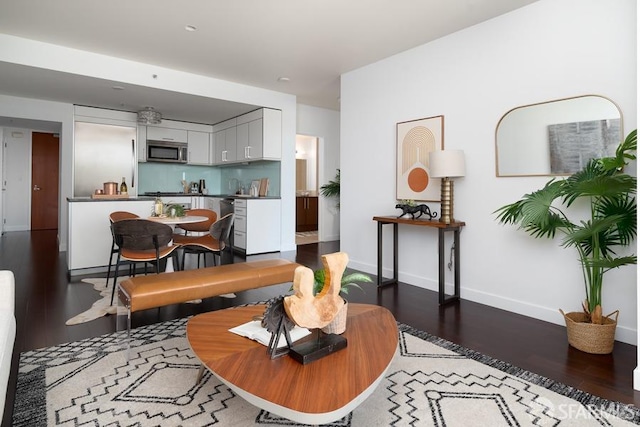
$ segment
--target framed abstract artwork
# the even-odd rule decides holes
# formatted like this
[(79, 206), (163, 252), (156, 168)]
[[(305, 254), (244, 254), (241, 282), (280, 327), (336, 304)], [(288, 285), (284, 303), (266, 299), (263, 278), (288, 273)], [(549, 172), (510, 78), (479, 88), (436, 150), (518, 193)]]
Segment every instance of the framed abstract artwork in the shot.
[(397, 135), (396, 196), (398, 200), (410, 199), (415, 200), (440, 202), (440, 178), (430, 178), (429, 165), (429, 155), (431, 151), (444, 149), (444, 115), (397, 123), (396, 129)]

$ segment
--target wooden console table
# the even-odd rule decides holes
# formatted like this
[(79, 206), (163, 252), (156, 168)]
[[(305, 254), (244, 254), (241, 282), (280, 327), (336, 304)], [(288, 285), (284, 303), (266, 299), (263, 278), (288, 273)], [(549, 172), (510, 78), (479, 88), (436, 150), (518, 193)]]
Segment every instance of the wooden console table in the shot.
[[(460, 256), (460, 232), (465, 223), (458, 221), (447, 224), (438, 221), (423, 219), (416, 219), (398, 218), (394, 216), (374, 216), (373, 220), (378, 222), (378, 240), (377, 245), (378, 249), (377, 258), (377, 284), (378, 288), (398, 283), (398, 224), (402, 224), (414, 226), (432, 227), (438, 229), (438, 250), (439, 268), (438, 274), (439, 286), (438, 290), (439, 296), (439, 305), (458, 300), (460, 295), (460, 268), (459, 264)], [(454, 294), (447, 296), (445, 292), (445, 259), (444, 242), (445, 232), (452, 231), (454, 235), (454, 255), (455, 259), (454, 274)], [(382, 273), (382, 267), (383, 225), (393, 224), (393, 277), (390, 279), (384, 279)]]

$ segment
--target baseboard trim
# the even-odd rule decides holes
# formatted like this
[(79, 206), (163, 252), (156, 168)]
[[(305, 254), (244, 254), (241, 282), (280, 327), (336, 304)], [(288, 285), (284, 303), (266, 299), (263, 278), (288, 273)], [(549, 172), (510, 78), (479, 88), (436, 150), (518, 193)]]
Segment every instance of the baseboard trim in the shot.
[[(564, 320), (557, 308), (551, 308), (528, 303), (518, 300), (461, 286), (461, 298), (470, 301), (540, 320), (546, 321), (558, 325), (565, 326)], [(437, 281), (423, 277), (409, 274), (405, 274), (399, 271), (399, 281), (433, 291), (438, 291), (438, 285)], [(638, 341), (637, 329), (617, 324), (615, 340), (633, 345), (637, 345)], [(361, 263), (353, 260), (350, 263), (350, 267), (373, 275), (377, 274), (377, 265)], [(453, 283), (445, 283), (445, 289), (448, 294), (453, 293)], [(387, 278), (392, 277), (392, 272), (389, 267), (388, 269), (383, 269), (383, 275)]]

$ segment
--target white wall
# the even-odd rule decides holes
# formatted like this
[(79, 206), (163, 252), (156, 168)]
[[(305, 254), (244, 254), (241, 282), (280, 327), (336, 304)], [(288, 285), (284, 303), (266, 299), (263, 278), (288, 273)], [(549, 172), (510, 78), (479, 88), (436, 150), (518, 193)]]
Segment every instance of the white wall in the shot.
[[(0, 61), (66, 72), (130, 84), (154, 87), (160, 89), (274, 108), (282, 111), (282, 139), (281, 184), (282, 219), (281, 251), (295, 251), (295, 145), (296, 123), (296, 98), (291, 95), (136, 62), (25, 39), (0, 33)], [(0, 116), (31, 118), (62, 122), (61, 145), (61, 199), (60, 250), (66, 250), (68, 213), (65, 198), (70, 196), (72, 187), (71, 166), (72, 156), (73, 108), (71, 104), (48, 103), (44, 101), (7, 97), (0, 95)], [(154, 74), (162, 75), (161, 81), (150, 78)]]
[[(632, 0), (541, 0), (521, 9), (346, 74), (341, 77), (341, 162), (342, 168), (341, 249), (349, 253), (352, 267), (376, 274), (376, 223), (371, 219), (375, 215), (397, 215), (395, 193), (396, 123), (444, 114), (444, 147), (465, 150), (467, 175), (455, 181), (455, 217), (467, 223), (461, 234), (461, 294), (464, 298), (559, 324), (565, 324), (558, 310), (577, 311), (584, 296), (582, 273), (574, 252), (559, 247), (559, 240), (536, 240), (513, 227), (499, 225), (493, 212), (499, 207), (543, 186), (549, 177), (496, 178), (495, 173), (494, 133), (499, 118), (514, 107), (550, 100), (588, 94), (604, 95), (617, 103), (623, 112), (624, 135), (637, 127), (636, 34), (636, 2)], [(400, 280), (424, 288), (437, 289), (437, 236), (434, 230), (418, 230), (400, 227)], [(607, 273), (603, 294), (604, 312), (620, 311), (617, 339), (633, 344), (637, 343), (636, 266), (627, 267)], [(386, 241), (384, 270), (389, 278), (391, 265), (390, 234)], [(439, 203), (432, 206), (439, 212)]]
[(71, 196), (72, 186), (72, 156), (73, 134), (73, 106), (69, 104), (8, 96), (0, 94), (0, 116), (22, 119), (27, 119), (55, 123), (59, 126), (60, 140), (60, 195), (59, 204), (60, 214), (58, 228), (59, 249), (65, 252), (67, 241), (67, 204), (66, 199)]
[[(315, 136), (319, 138), (318, 145), (319, 166), (318, 175), (318, 188), (334, 178), (337, 170), (340, 166), (340, 112), (306, 105), (298, 104), (297, 109), (297, 132), (304, 135)], [(331, 241), (340, 239), (340, 211), (336, 208), (334, 200), (319, 196), (319, 241)]]
[(32, 134), (30, 130), (14, 128), (4, 128), (4, 135), (6, 163), (4, 165), (3, 176), (6, 180), (6, 189), (3, 194), (5, 204), (4, 219), (4, 231), (25, 231), (30, 229), (31, 166)]

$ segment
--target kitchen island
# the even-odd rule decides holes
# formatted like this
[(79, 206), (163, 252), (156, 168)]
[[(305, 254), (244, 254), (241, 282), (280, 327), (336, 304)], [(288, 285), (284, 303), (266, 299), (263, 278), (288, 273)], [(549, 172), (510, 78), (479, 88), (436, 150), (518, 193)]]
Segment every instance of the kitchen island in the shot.
[(147, 217), (152, 213), (154, 198), (148, 197), (121, 199), (92, 199), (88, 196), (78, 198), (68, 198), (68, 210), (69, 214), (67, 263), (70, 275), (86, 274), (104, 270), (108, 264), (111, 251), (112, 238), (109, 219), (109, 213), (117, 211), (128, 211), (143, 217)]
[[(67, 198), (69, 215), (67, 263), (70, 276), (106, 272), (109, 261), (112, 239), (108, 214), (115, 211), (128, 211), (145, 218), (152, 214), (155, 197), (147, 195), (146, 196), (112, 199), (93, 199), (89, 197)], [(267, 252), (278, 252), (280, 248), (280, 198), (276, 196), (260, 197), (249, 197), (238, 195), (206, 195), (175, 193), (169, 194), (161, 194), (163, 202), (189, 204), (189, 208), (206, 208), (214, 210), (220, 215), (219, 201), (223, 199), (247, 200), (252, 205), (265, 201), (264, 209), (257, 206), (253, 209), (244, 209), (244, 217), (240, 211), (240, 220), (238, 244), (248, 254)], [(253, 210), (254, 218), (246, 217)], [(249, 221), (249, 229), (244, 221)], [(260, 226), (250, 226), (258, 222)], [(258, 242), (257, 247), (250, 242)], [(266, 216), (265, 212), (274, 212)]]

